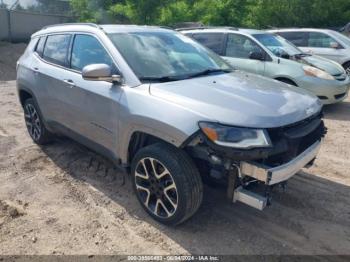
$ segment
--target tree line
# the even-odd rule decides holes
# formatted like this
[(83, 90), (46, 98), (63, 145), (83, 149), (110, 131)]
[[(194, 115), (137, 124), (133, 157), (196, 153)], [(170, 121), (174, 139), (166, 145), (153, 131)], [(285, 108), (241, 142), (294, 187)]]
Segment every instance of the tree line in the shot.
[[(58, 0), (54, 1), (50, 0), (35, 0), (35, 4), (28, 8), (32, 11), (37, 11), (49, 13), (63, 13), (69, 15), (74, 15), (76, 19), (82, 22), (139, 24), (173, 26), (181, 22), (200, 22), (206, 25), (246, 27), (258, 28), (281, 27), (340, 27), (350, 22), (350, 0), (68, 0)], [(16, 9), (22, 9), (19, 4)]]
[(343, 26), (350, 21), (350, 0), (69, 0), (74, 14), (78, 17), (80, 21), (103, 23), (105, 22), (173, 26), (180, 22), (192, 21), (201, 22), (207, 25), (221, 25), (243, 27), (265, 28), (272, 27), (338, 27)]

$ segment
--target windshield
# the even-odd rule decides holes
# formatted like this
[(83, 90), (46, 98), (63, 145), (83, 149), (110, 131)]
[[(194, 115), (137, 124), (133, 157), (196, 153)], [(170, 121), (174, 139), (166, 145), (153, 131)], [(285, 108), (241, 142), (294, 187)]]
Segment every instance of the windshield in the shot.
[(302, 54), (302, 51), (285, 39), (277, 35), (271, 34), (254, 34), (253, 37), (255, 37), (258, 41), (272, 52), (277, 56), (280, 57), (284, 54), (291, 56)]
[(184, 79), (192, 77), (197, 77), (215, 72), (222, 73), (231, 71), (232, 69), (226, 62), (217, 55), (189, 38), (179, 33), (169, 32), (125, 32), (121, 33), (116, 33), (108, 34), (111, 40), (129, 65), (140, 80), (160, 80), (167, 81)]
[(345, 45), (350, 46), (350, 38), (338, 32), (335, 31), (331, 32), (345, 44)]

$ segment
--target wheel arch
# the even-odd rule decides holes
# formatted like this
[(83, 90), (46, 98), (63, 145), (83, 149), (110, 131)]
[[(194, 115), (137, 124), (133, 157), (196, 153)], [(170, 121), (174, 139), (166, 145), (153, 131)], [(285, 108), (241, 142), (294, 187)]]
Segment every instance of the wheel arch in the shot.
[(147, 146), (158, 143), (166, 144), (170, 146), (177, 147), (178, 147), (174, 141), (174, 140), (165, 137), (165, 136), (161, 137), (155, 136), (149, 133), (142, 130), (134, 130), (130, 136), (129, 142), (128, 142), (126, 158), (124, 159), (127, 165), (130, 165), (131, 162), (134, 157), (139, 150)]
[(342, 65), (344, 69), (346, 65), (349, 65), (350, 67), (350, 60), (348, 60), (343, 63), (342, 64)]
[(22, 106), (23, 107), (25, 103), (26, 100), (30, 98), (34, 99), (35, 101), (36, 102), (37, 102), (35, 97), (33, 93), (29, 90), (26, 88), (19, 88), (18, 91), (19, 100)]

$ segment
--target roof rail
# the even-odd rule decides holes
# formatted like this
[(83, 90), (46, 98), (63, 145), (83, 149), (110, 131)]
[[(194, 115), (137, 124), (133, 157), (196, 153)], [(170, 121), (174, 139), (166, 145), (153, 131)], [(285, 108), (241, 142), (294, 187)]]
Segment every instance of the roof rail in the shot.
[(83, 25), (92, 27), (100, 29), (102, 28), (98, 25), (94, 23), (63, 23), (61, 24), (55, 24), (46, 26), (42, 28), (42, 30), (45, 29), (58, 26), (63, 26), (78, 25)]
[(216, 26), (201, 26), (199, 27), (193, 27), (177, 28), (174, 30), (179, 31), (183, 31), (196, 30), (213, 29), (225, 29), (238, 31), (239, 29), (235, 27)]

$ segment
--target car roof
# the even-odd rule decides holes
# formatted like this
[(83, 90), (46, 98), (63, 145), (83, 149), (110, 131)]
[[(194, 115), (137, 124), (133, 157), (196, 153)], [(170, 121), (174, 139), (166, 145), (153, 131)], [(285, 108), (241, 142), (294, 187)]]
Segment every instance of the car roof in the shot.
[(185, 34), (188, 33), (202, 33), (206, 32), (215, 33), (228, 33), (232, 32), (237, 33), (248, 35), (259, 34), (266, 33), (266, 31), (253, 29), (238, 28), (222, 27), (207, 27), (209, 28), (204, 27), (203, 28), (199, 28), (191, 29), (192, 28), (184, 29), (179, 29), (179, 31)]
[(281, 29), (277, 29), (269, 30), (269, 32), (330, 32), (328, 33), (334, 32), (334, 30), (326, 29), (309, 28), (279, 28)]
[(91, 23), (71, 23), (67, 24), (62, 24), (52, 25), (45, 27), (39, 31), (33, 34), (32, 37), (45, 34), (64, 32), (78, 32), (99, 33), (103, 32), (106, 33), (130, 32), (162, 32), (173, 31), (172, 29), (163, 27), (151, 26), (127, 25), (111, 24), (103, 25), (99, 25)]

